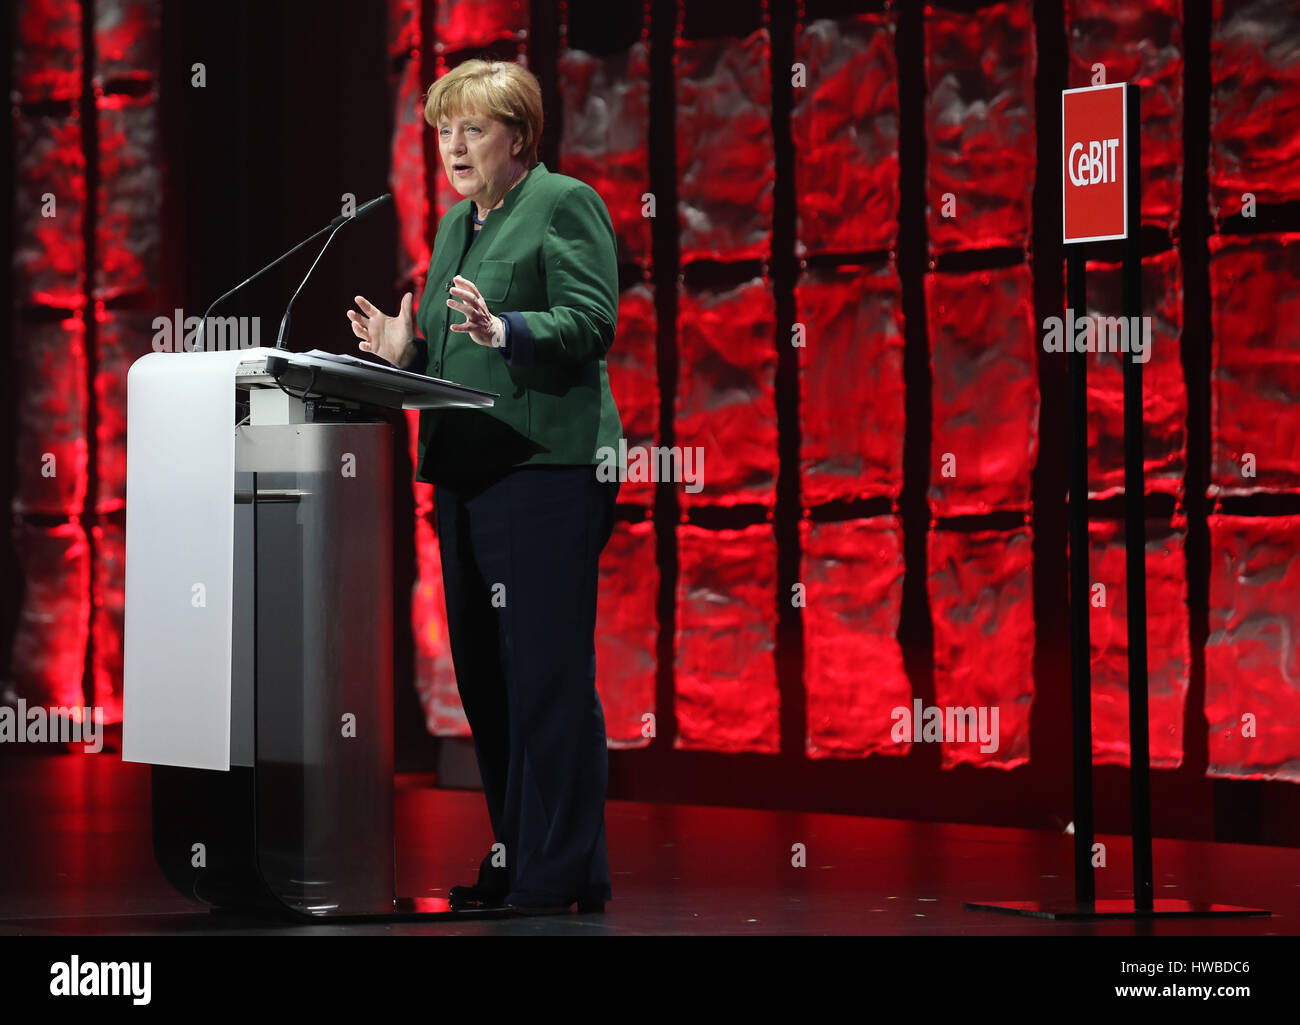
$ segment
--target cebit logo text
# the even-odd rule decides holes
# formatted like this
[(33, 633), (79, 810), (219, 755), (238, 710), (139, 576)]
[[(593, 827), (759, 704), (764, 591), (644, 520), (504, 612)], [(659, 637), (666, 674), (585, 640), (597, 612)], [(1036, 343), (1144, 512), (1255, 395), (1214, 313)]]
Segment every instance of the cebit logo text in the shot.
[(1086, 151), (1084, 142), (1075, 142), (1070, 149), (1067, 162), (1068, 173), (1072, 183), (1077, 187), (1117, 181), (1116, 153), (1119, 143), (1118, 137), (1100, 140), (1092, 140), (1087, 143)]

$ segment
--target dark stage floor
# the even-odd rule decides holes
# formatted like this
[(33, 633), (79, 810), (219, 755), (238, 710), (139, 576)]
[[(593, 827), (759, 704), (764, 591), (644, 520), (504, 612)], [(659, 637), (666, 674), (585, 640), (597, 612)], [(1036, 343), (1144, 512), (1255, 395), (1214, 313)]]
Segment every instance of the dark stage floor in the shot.
[[(841, 816), (615, 802), (607, 806), (607, 830), (615, 896), (604, 913), (500, 920), (292, 925), (209, 911), (172, 891), (155, 866), (150, 844), (148, 766), (121, 763), (115, 756), (41, 756), (26, 754), (0, 757), (0, 811), (7, 833), (0, 841), (0, 935), (326, 934), (331, 935), (677, 934), (884, 935), (1064, 935), (1243, 936), (1300, 934), (1300, 849), (1155, 840), (1156, 896), (1271, 908), (1272, 918), (1086, 923), (1051, 922), (963, 910), (966, 900), (1068, 900), (1071, 895), (1071, 837), (1038, 832)], [(449, 886), (470, 881), (491, 840), (480, 793), (432, 789), (426, 777), (398, 776), (396, 796), (398, 889), (405, 896), (444, 897)], [(1131, 895), (1127, 837), (1103, 836), (1111, 867), (1099, 872), (1098, 897)], [(794, 844), (806, 845), (807, 868), (791, 867)]]

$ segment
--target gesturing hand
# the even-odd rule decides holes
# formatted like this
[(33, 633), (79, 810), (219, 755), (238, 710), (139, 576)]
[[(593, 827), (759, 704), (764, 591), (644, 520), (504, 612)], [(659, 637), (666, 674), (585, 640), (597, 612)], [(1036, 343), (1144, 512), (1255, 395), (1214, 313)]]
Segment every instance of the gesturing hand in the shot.
[(413, 316), (411, 306), (413, 294), (409, 292), (402, 297), (398, 315), (394, 317), (388, 317), (362, 296), (353, 297), (362, 314), (352, 310), (347, 311), (354, 335), (361, 340), (358, 347), (363, 351), (373, 353), (393, 365), (403, 369), (415, 356)]
[(500, 349), (505, 343), (505, 328), (501, 319), (492, 315), (474, 283), (458, 274), (450, 291), (453, 298), (447, 299), (447, 305), (465, 314), (467, 321), (449, 326), (452, 331), (467, 332), (476, 344)]

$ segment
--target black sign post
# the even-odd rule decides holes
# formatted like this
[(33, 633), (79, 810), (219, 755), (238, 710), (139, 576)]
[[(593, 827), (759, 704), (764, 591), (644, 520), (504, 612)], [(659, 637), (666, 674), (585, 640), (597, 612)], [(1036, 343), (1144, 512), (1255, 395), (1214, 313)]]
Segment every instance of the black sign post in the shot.
[[(964, 908), (1044, 918), (1069, 919), (1234, 916), (1268, 916), (1271, 911), (1174, 899), (1154, 900), (1149, 745), (1145, 538), (1142, 364), (1130, 354), (1121, 356), (1123, 371), (1124, 496), (1133, 870), (1133, 899), (1097, 899), (1093, 865), (1094, 827), (1092, 773), (1090, 598), (1087, 453), (1087, 351), (1077, 351), (1067, 337), (1068, 365), (1069, 505), (1068, 509), (1075, 900), (1072, 905), (1038, 901), (965, 902)], [(1123, 237), (1121, 312), (1129, 332), (1142, 322), (1141, 271), (1140, 86), (1126, 83), (1125, 125), (1126, 231)], [(1086, 260), (1091, 241), (1067, 243), (1067, 307), (1078, 316), (1087, 316)], [(1095, 331), (1096, 349), (1101, 349), (1100, 331)]]

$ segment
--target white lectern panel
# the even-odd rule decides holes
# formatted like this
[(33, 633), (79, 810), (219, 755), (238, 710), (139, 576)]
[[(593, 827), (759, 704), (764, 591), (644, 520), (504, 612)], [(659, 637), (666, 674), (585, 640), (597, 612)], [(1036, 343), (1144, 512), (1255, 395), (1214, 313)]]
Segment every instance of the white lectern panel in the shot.
[(234, 410), (235, 370), (239, 363), (275, 354), (273, 349), (262, 348), (224, 352), (152, 353), (134, 362), (128, 374), (128, 413), (125, 580), (123, 760), (217, 770), (229, 770), (232, 634), (235, 445)]

